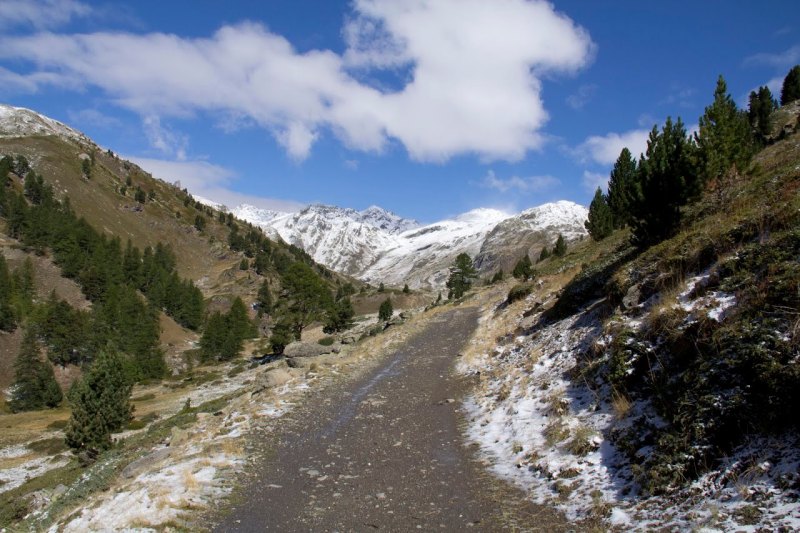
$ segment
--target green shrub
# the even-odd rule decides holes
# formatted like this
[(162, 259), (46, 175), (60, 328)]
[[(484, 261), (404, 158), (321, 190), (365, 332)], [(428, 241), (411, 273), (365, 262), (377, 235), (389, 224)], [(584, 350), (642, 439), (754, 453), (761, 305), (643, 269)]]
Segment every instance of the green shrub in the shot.
[(329, 346), (333, 345), (335, 341), (334, 337), (328, 336), (319, 340), (318, 343), (319, 344), (323, 346)]
[(514, 286), (510, 289), (505, 302), (509, 303), (509, 304), (525, 298), (533, 292), (534, 286), (532, 283), (522, 283)]

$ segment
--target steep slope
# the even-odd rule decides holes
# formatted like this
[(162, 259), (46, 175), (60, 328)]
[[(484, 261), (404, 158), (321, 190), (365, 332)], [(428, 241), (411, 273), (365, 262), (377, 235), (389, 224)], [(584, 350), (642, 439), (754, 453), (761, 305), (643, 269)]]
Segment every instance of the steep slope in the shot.
[(583, 206), (567, 201), (560, 201), (546, 204), (526, 210), (516, 216), (503, 220), (492, 229), (486, 237), (475, 259), (476, 267), (481, 273), (490, 273), (500, 269), (509, 272), (513, 267), (515, 262), (526, 252), (535, 260), (544, 247), (551, 248), (558, 234), (563, 235), (567, 242), (583, 238), (586, 234), (584, 223), (588, 216), (588, 210)]

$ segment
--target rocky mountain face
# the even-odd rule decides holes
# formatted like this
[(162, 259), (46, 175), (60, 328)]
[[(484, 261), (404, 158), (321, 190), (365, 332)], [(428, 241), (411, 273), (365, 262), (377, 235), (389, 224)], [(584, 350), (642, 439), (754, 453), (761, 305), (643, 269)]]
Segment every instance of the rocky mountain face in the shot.
[(407, 282), (411, 288), (441, 288), (447, 279), (448, 269), (458, 254), (467, 253), (475, 259), (480, 275), (488, 275), (500, 268), (508, 271), (525, 252), (535, 258), (544, 246), (552, 246), (559, 232), (569, 241), (581, 238), (586, 234), (583, 224), (588, 213), (585, 207), (565, 201), (534, 207), (514, 216), (494, 209), (477, 209), (449, 219), (424, 226), (374, 206), (362, 211), (322, 205), (312, 205), (296, 213), (281, 213), (243, 205), (232, 210), (236, 216), (261, 227), (266, 231), (302, 248), (317, 261), (333, 269), (375, 284), (401, 285)]

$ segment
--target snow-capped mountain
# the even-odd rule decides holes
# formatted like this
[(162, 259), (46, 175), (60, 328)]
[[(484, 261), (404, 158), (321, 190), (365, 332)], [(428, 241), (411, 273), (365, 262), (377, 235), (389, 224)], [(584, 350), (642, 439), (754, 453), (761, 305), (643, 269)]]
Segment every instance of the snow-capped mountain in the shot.
[(392, 285), (408, 283), (411, 288), (441, 288), (447, 279), (448, 269), (458, 254), (466, 252), (475, 258), (479, 271), (483, 276), (503, 267), (507, 272), (523, 253), (538, 254), (543, 246), (552, 246), (559, 232), (569, 241), (587, 234), (583, 225), (588, 213), (584, 207), (565, 200), (529, 209), (515, 216), (493, 209), (477, 209), (447, 220), (420, 227), (416, 221), (405, 219), (375, 206), (362, 211), (322, 205), (312, 205), (296, 213), (284, 213), (243, 205), (232, 210), (235, 216), (259, 226), (269, 233), (302, 248), (317, 261), (333, 269), (375, 284), (382, 282)]
[(84, 142), (91, 143), (88, 137), (58, 121), (35, 112), (29, 109), (0, 104), (0, 137), (19, 137), (37, 135), (54, 135)]

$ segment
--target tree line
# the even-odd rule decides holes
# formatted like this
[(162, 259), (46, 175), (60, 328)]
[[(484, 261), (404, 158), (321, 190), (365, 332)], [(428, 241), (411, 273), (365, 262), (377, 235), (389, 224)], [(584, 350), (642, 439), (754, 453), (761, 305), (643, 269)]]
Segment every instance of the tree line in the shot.
[[(699, 119), (697, 132), (689, 136), (680, 117), (674, 122), (670, 116), (660, 129), (655, 125), (649, 135), (646, 151), (636, 161), (628, 148), (622, 150), (610, 174), (607, 195), (598, 187), (590, 205), (586, 228), (593, 240), (602, 240), (615, 230), (627, 226), (631, 228), (633, 242), (641, 247), (652, 245), (675, 234), (680, 226), (683, 207), (697, 199), (704, 188), (710, 183), (720, 180), (733, 168), (744, 169), (756, 151), (772, 140), (770, 115), (779, 106), (766, 85), (750, 93), (748, 110), (739, 109), (728, 91), (724, 78), (719, 75), (712, 103), (705, 108), (703, 116)], [(794, 66), (785, 78), (781, 95), (781, 106), (800, 99), (800, 66)]]

